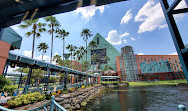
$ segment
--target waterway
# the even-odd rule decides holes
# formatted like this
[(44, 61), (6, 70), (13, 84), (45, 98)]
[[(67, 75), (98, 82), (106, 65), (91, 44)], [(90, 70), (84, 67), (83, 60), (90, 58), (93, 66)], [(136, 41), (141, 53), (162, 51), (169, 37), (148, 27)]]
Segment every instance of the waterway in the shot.
[(99, 97), (94, 99), (92, 103), (88, 106), (86, 110), (89, 111), (178, 111), (178, 105), (181, 104), (185, 105), (188, 110), (188, 85), (179, 85), (177, 86), (139, 86), (133, 87), (129, 86), (123, 87), (118, 87), (110, 89), (107, 90), (106, 93), (102, 94), (103, 95)]

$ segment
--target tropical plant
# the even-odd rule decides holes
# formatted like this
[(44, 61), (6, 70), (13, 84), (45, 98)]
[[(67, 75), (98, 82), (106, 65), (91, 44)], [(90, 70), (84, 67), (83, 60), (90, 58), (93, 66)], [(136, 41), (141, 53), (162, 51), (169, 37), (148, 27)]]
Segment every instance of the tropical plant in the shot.
[(106, 62), (107, 63), (110, 59), (108, 56), (106, 56), (103, 58), (104, 62)]
[(61, 64), (59, 63), (63, 60), (61, 60), (61, 56), (60, 55), (56, 55), (54, 56), (53, 57), (53, 62), (54, 60), (57, 64)]
[(48, 48), (49, 48), (48, 45), (49, 44), (44, 43), (40, 43), (37, 48), (40, 52), (42, 49), (42, 61), (43, 59), (44, 52), (45, 54)]
[[(87, 63), (87, 41), (89, 37), (93, 36), (91, 32), (89, 29), (83, 29), (83, 31), (81, 32), (81, 35), (83, 37), (83, 39), (86, 42), (86, 63)], [(88, 85), (88, 81), (86, 81), (87, 83), (86, 84)], [(88, 68), (87, 66), (85, 67)], [(88, 76), (86, 78), (88, 78)], [(88, 65), (86, 64), (86, 65)], [(86, 70), (87, 71), (87, 69)]]
[[(65, 48), (68, 49), (69, 49), (70, 53), (69, 54), (71, 57), (71, 70), (72, 68), (72, 59), (73, 53), (77, 48), (78, 47), (72, 45), (72, 44), (70, 45), (69, 45)], [(71, 76), (71, 84), (72, 82), (72, 74)]]
[(55, 37), (62, 38), (63, 42), (63, 67), (64, 65), (64, 51), (65, 41), (65, 37), (69, 35), (69, 32), (67, 32), (63, 29), (61, 30), (57, 30), (57, 34), (59, 34)]
[(77, 48), (78, 47), (74, 46), (72, 45), (73, 44), (69, 45), (65, 48), (67, 49), (71, 52), (69, 54), (71, 57), (71, 69), (72, 67), (72, 58), (73, 54)]
[(2, 88), (3, 90), (4, 86), (9, 85), (13, 84), (12, 83), (9, 79), (6, 78), (1, 75), (0, 76), (0, 92)]
[(82, 57), (82, 72), (83, 70), (83, 56), (85, 52), (86, 52), (85, 47), (81, 46), (80, 48), (79, 46), (80, 54), (79, 58), (81, 59)]
[[(92, 41), (89, 43), (89, 46), (91, 47), (91, 52), (93, 51), (93, 55), (92, 56), (94, 55), (94, 48), (96, 48), (97, 47), (97, 45), (95, 41)], [(94, 75), (94, 61), (92, 60), (93, 61), (92, 65), (93, 64), (93, 75)], [(91, 58), (91, 59), (93, 59)]]
[(84, 71), (88, 71), (86, 70), (88, 69), (90, 65), (88, 61), (86, 62), (85, 60), (83, 63), (83, 67)]
[(77, 71), (79, 67), (80, 53), (80, 50), (79, 49), (77, 50), (73, 53), (73, 56), (77, 59), (78, 65), (76, 63), (76, 67)]
[(33, 35), (32, 51), (32, 53), (31, 57), (33, 58), (34, 54), (35, 40), (36, 37), (40, 38), (39, 37), (42, 35), (40, 33), (45, 31), (47, 30), (43, 27), (47, 24), (38, 22), (38, 19), (35, 19), (33, 20), (30, 19), (25, 21), (19, 26), (24, 29), (30, 27), (32, 27), (31, 31), (27, 32), (25, 35), (29, 37), (32, 35)]
[(103, 70), (103, 71), (112, 70), (114, 69), (110, 66), (106, 65), (105, 66)]
[(52, 62), (53, 52), (53, 37), (54, 31), (58, 29), (59, 26), (60, 28), (60, 24), (57, 20), (56, 17), (52, 16), (48, 16), (48, 17), (43, 18), (47, 21), (45, 22), (49, 22), (48, 27), (49, 25), (50, 30), (48, 30), (49, 34), (53, 35), (52, 36), (51, 47), (51, 51), (50, 64)]
[[(93, 36), (90, 30), (88, 29), (83, 29), (82, 33), (81, 31), (81, 37), (82, 35), (83, 39), (86, 43), (86, 61), (87, 63), (87, 41), (89, 37)], [(87, 65), (88, 64), (86, 64), (86, 65)]]

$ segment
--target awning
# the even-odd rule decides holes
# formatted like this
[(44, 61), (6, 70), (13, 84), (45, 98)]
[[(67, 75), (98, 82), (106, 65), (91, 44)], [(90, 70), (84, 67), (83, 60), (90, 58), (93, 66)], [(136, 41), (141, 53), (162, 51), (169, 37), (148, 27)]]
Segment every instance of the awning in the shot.
[(11, 50), (18, 49), (20, 49), (22, 38), (19, 34), (15, 32), (12, 28), (9, 27), (1, 30), (4, 30), (2, 32), (2, 36), (0, 36), (0, 40), (8, 43), (11, 44)]

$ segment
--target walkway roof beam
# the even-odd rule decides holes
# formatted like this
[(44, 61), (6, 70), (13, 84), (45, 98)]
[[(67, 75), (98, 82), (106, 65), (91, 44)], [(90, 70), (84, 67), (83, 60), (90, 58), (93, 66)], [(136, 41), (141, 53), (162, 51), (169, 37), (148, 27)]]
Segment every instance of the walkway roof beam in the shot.
[(117, 2), (124, 1), (128, 1), (126, 0), (31, 0), (20, 0), (24, 2), (19, 3), (14, 0), (0, 0), (0, 28), (3, 28), (20, 23), (26, 13), (28, 13), (27, 17), (24, 19), (30, 19), (37, 8), (37, 10), (38, 10), (36, 14), (33, 18), (34, 19), (52, 15), (67, 12), (72, 11), (78, 8), (79, 7), (83, 7), (91, 5), (95, 5), (97, 6), (104, 5)]

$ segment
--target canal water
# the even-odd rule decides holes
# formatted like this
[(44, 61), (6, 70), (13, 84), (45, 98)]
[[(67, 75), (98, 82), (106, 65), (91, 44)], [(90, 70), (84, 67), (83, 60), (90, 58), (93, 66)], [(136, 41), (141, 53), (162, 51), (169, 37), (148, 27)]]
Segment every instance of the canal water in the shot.
[(133, 87), (129, 86), (123, 87), (118, 87), (110, 89), (109, 89), (103, 94), (99, 97), (94, 99), (92, 103), (90, 103), (86, 110), (89, 111), (179, 111), (177, 105), (181, 104), (185, 105), (188, 110), (188, 85), (179, 85), (177, 86), (139, 86)]

